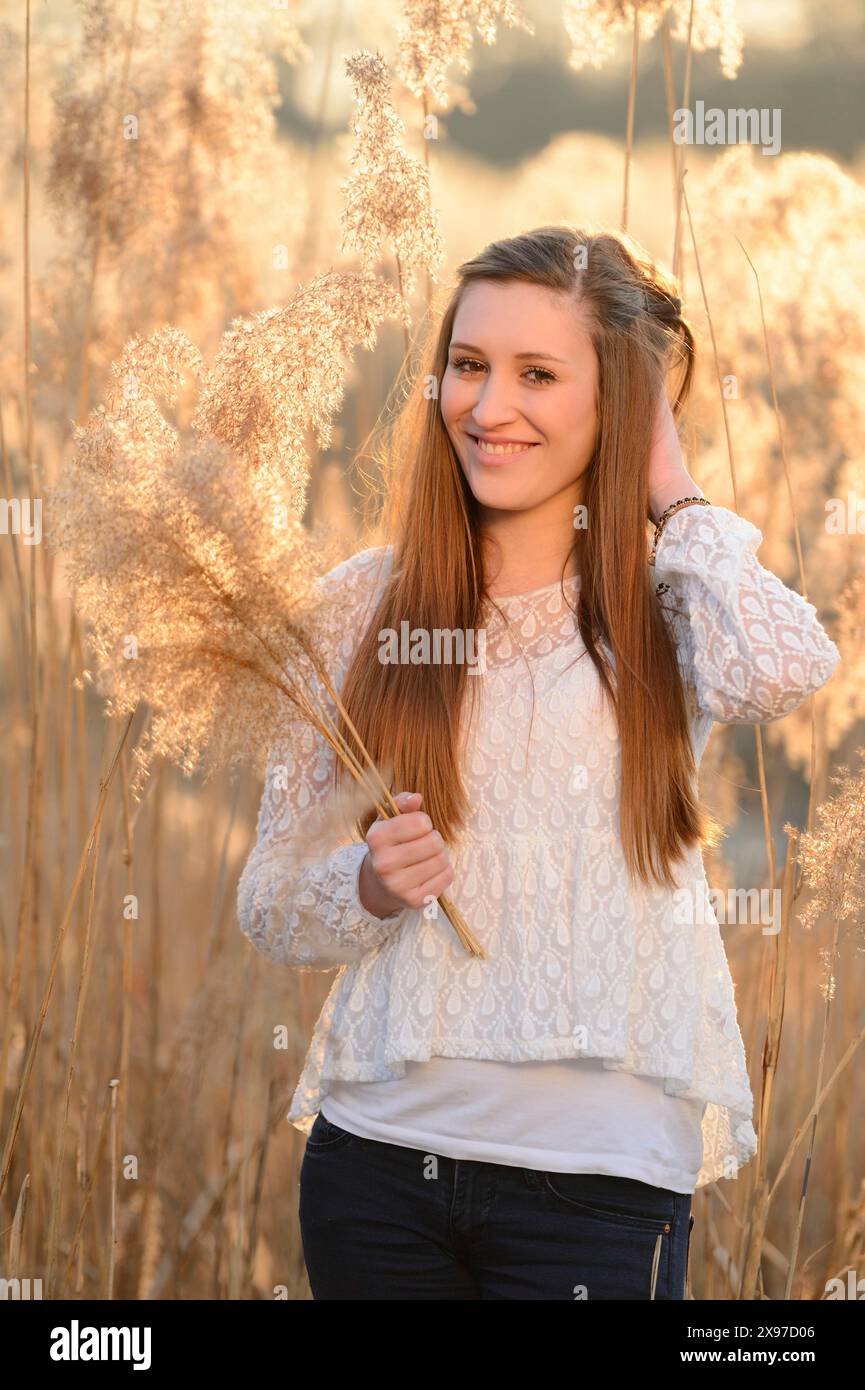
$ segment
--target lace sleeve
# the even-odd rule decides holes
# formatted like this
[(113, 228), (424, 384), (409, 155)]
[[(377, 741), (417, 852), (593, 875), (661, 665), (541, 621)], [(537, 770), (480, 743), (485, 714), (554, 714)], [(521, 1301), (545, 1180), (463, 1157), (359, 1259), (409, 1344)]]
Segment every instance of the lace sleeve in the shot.
[[(315, 841), (317, 824), (326, 825), (325, 812), (331, 796), (335, 753), (311, 726), (293, 717), (270, 749), (257, 826), (257, 838), (237, 884), (237, 913), (241, 931), (256, 947), (276, 962), (304, 970), (328, 970), (357, 960), (400, 927), (409, 908), (380, 919), (364, 908), (358, 895), (358, 874), (368, 846), (362, 841), (350, 841), (331, 848)], [(338, 624), (343, 635), (334, 645), (336, 676), (330, 675), (339, 690), (358, 629), (354, 622), (344, 621), (351, 604), (351, 587), (370, 566), (358, 562), (377, 552), (363, 552), (327, 575), (339, 597)]]
[(815, 607), (760, 564), (755, 553), (763, 538), (760, 529), (733, 511), (715, 506), (689, 506), (672, 515), (658, 541), (655, 570), (661, 604), (673, 628), (683, 676), (694, 689), (699, 708), (719, 723), (759, 723), (784, 717), (829, 680), (840, 659), (840, 652), (818, 620)]

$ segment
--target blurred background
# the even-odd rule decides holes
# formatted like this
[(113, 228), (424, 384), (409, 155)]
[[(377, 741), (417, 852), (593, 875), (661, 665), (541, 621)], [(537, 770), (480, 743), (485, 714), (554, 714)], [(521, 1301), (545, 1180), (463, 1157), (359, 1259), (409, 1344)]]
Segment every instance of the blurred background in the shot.
[[(684, 437), (689, 468), (711, 500), (740, 511), (763, 531), (759, 560), (812, 601), (843, 656), (830, 685), (788, 717), (763, 727), (717, 726), (702, 765), (701, 793), (730, 831), (706, 862), (711, 886), (781, 884), (791, 825), (814, 836), (784, 943), (745, 923), (723, 928), (760, 1120), (762, 1161), (696, 1195), (690, 1297), (823, 1298), (830, 1278), (865, 1263), (865, 1137), (862, 1108), (863, 776), (865, 537), (865, 191), (864, 10), (859, 0), (695, 0), (689, 45), (690, 0), (646, 2), (635, 56), (632, 4), (462, 4), (463, 27), (433, 34), (411, 2), (93, 1), (1, 7), (0, 44), (5, 93), (0, 112), (0, 445), (5, 499), (35, 498), (61, 475), (79, 425), (111, 398), (111, 368), (130, 338), (172, 324), (211, 362), (233, 320), (286, 305), (300, 287), (327, 270), (370, 268), (405, 293), (413, 328), (390, 322), (344, 363), (344, 396), (327, 449), (309, 431), (307, 522), (328, 521), (347, 555), (379, 538), (370, 433), (391, 406), (400, 371), (446, 297), (456, 266), (491, 240), (546, 223), (625, 229), (676, 275), (701, 351)], [(283, 971), (257, 955), (236, 929), (235, 882), (254, 838), (262, 766), (205, 781), (158, 760), (140, 803), (128, 797), (128, 746), (111, 772), (122, 725), (84, 678), (88, 636), (54, 556), (7, 527), (0, 544), (3, 741), (0, 928), (3, 1274), (43, 1278), (55, 1298), (309, 1298), (297, 1228), (297, 1173), (304, 1139), (283, 1119), (330, 976)], [(365, 49), (387, 64), (387, 109), (441, 243), (437, 264), (411, 234), (369, 152), (358, 162), (358, 133), (370, 119), (345, 64)], [(674, 145), (670, 121), (687, 87), (692, 105), (781, 111), (781, 153), (744, 145)], [(864, 515), (841, 532), (826, 528), (827, 503), (854, 494)], [(773, 1189), (755, 1263), (748, 1274), (752, 1218), (761, 1180)], [(359, 171), (365, 239), (351, 233), (347, 182)], [(186, 428), (195, 398), (187, 383), (171, 420)], [(814, 1143), (805, 1204), (798, 1203), (807, 1152)], [(272, 1045), (281, 1024), (291, 1045)]]

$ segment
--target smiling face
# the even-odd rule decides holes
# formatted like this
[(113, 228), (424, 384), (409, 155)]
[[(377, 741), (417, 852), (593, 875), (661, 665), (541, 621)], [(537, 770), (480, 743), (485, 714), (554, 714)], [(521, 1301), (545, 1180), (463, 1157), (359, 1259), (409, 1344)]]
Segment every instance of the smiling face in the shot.
[(466, 288), (457, 310), (440, 395), (440, 413), (472, 492), (484, 513), (531, 511), (559, 498), (568, 510), (581, 499), (581, 477), (592, 459), (597, 435), (598, 361), (583, 315), (574, 296), (526, 282), (479, 281)]

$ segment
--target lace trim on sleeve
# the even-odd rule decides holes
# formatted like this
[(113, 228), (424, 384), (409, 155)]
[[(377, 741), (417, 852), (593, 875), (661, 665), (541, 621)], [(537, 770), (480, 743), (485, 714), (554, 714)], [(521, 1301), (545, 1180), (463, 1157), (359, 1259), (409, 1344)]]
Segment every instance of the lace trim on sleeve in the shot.
[(692, 507), (676, 512), (665, 526), (658, 543), (655, 571), (660, 581), (657, 594), (674, 632), (684, 679), (693, 686), (699, 707), (716, 721), (757, 723), (782, 718), (828, 681), (840, 660), (840, 652), (818, 620), (815, 607), (760, 564), (755, 553), (763, 538), (760, 530), (738, 514), (719, 506)]
[[(379, 919), (363, 907), (358, 894), (358, 874), (367, 850), (366, 842), (353, 840), (332, 847), (316, 840), (316, 824), (326, 825), (325, 812), (330, 803), (335, 753), (309, 725), (287, 714), (284, 728), (270, 750), (254, 845), (237, 884), (237, 911), (240, 928), (256, 948), (279, 963), (307, 970), (328, 970), (356, 960), (379, 945), (401, 925), (409, 909)], [(326, 575), (322, 592), (339, 598), (329, 618), (323, 617), (320, 646), (336, 689), (340, 688), (358, 634), (360, 611), (370, 599), (369, 586), (381, 551), (365, 551)]]

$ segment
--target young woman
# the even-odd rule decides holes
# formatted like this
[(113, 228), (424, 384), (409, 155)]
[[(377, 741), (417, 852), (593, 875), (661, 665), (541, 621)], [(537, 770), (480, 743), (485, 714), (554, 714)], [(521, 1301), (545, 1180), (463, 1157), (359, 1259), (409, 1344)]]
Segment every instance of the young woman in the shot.
[[(704, 497), (682, 460), (675, 421), (689, 395), (695, 345), (671, 286), (629, 239), (550, 226), (492, 244), (462, 267), (424, 375), (393, 436), (403, 470), (394, 494), (391, 544), (361, 552), (325, 576), (323, 640), (346, 708), (377, 765), (391, 769), (403, 814), (358, 824), (363, 836), (290, 871), (287, 844), (329, 795), (341, 771), (311, 730), (295, 729), (272, 748), (255, 846), (238, 886), (240, 928), (273, 959), (300, 969), (340, 969), (320, 1015), (288, 1118), (308, 1136), (300, 1177), (300, 1222), (307, 1269), (315, 1299), (684, 1299), (694, 1188), (734, 1174), (756, 1151), (751, 1092), (729, 970), (700, 855), (719, 829), (697, 799), (696, 774), (713, 722), (761, 722), (785, 715), (829, 679), (840, 657), (809, 604), (756, 561), (761, 532), (744, 518)], [(386, 638), (406, 621), (412, 634), (459, 631), (479, 661), (388, 660)], [(448, 889), (486, 952), (480, 960), (464, 950), (435, 900)]]

